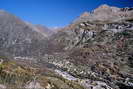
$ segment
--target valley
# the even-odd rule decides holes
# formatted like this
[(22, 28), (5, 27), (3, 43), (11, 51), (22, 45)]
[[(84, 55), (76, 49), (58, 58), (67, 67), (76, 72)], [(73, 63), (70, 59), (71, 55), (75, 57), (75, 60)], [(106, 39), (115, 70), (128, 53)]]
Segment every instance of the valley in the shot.
[(119, 8), (107, 5), (102, 5), (97, 8), (91, 12), (86, 12), (81, 15), (70, 24), (62, 28), (59, 28), (54, 31), (44, 26), (40, 25), (36, 25), (23, 21), (19, 18), (5, 11), (0, 10), (0, 89), (62, 89), (133, 89), (133, 8)]

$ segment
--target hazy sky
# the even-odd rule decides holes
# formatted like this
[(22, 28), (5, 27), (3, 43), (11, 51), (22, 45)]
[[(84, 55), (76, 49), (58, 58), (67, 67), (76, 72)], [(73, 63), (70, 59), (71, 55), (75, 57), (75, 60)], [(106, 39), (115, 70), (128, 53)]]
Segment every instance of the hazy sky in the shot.
[(0, 0), (0, 9), (3, 9), (17, 16), (26, 21), (30, 22), (34, 24), (41, 24), (50, 27), (59, 27), (64, 26), (70, 23), (77, 17), (82, 13), (85, 11), (90, 11), (96, 8), (100, 5), (103, 4), (107, 4), (112, 6), (123, 7), (133, 7), (133, 0)]

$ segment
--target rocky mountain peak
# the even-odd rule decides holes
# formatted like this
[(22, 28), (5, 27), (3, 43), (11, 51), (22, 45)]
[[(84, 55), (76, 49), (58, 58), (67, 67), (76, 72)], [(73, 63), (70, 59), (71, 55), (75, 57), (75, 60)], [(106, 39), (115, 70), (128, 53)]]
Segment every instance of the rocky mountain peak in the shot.
[(85, 12), (81, 14), (80, 18), (87, 17), (91, 14), (90, 13), (86, 11), (87, 12)]
[(100, 6), (96, 9), (101, 9), (99, 10), (104, 9), (110, 9), (110, 6), (106, 4)]
[[(85, 12), (82, 14), (81, 15), (79, 18), (74, 21), (74, 22), (78, 22), (91, 21), (109, 21), (110, 22), (122, 19), (124, 16), (124, 18), (127, 17), (125, 18), (130, 17), (131, 17), (130, 13), (131, 15), (131, 12), (126, 12), (125, 14), (125, 12), (120, 9), (122, 8), (119, 8), (111, 6), (105, 4), (103, 5), (102, 5), (97, 8), (91, 12)], [(128, 13), (128, 14), (130, 16), (124, 15)]]
[(116, 7), (115, 7), (104, 4), (104, 5), (99, 6), (98, 8), (94, 10), (94, 13), (97, 13), (102, 14), (100, 12), (104, 13), (108, 12), (112, 13), (116, 13), (121, 9)]
[(119, 21), (117, 20), (121, 21), (120, 20), (132, 19), (133, 17), (132, 13), (133, 15), (133, 8), (119, 8), (112, 6), (110, 6), (105, 4), (103, 5), (102, 5), (97, 8), (93, 11), (91, 12), (93, 13), (86, 12), (81, 15), (80, 18), (79, 18), (75, 21), (79, 22), (86, 21), (90, 20), (88, 21), (103, 21), (106, 22), (104, 21), (108, 22), (106, 21), (110, 22)]

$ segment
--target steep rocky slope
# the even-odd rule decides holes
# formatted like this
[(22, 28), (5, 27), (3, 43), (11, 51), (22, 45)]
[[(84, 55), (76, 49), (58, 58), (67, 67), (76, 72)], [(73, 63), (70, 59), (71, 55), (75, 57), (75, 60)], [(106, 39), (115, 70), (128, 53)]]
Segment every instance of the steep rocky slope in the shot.
[(2, 10), (0, 12), (0, 49), (1, 55), (18, 56), (23, 56), (21, 57), (30, 56), (36, 56), (41, 55), (42, 51), (43, 46), (44, 48), (46, 37), (46, 35), (39, 32), (30, 24), (30, 25), (24, 22), (15, 16), (12, 15)]
[[(50, 58), (49, 59), (48, 61), (64, 69), (69, 72), (73, 75), (82, 78), (90, 78), (94, 77), (94, 79), (99, 80), (106, 81), (106, 83), (108, 83), (113, 86), (118, 86), (122, 89), (123, 89), (122, 84), (126, 86), (129, 84), (125, 84), (126, 79), (132, 80), (133, 76), (133, 69), (132, 65), (133, 59), (132, 57), (133, 51), (132, 43), (133, 39), (133, 9), (131, 8), (120, 8), (112, 7), (105, 5), (103, 5), (98, 8), (93, 11), (93, 12), (89, 13), (86, 12), (83, 14), (71, 24), (58, 32), (57, 34), (53, 35), (53, 39), (51, 36), (52, 41), (62, 46), (62, 51), (64, 51), (64, 54), (60, 53), (53, 55), (55, 56), (52, 55), (54, 59)], [(60, 56), (67, 55), (65, 58)], [(56, 58), (57, 54), (60, 58)]]

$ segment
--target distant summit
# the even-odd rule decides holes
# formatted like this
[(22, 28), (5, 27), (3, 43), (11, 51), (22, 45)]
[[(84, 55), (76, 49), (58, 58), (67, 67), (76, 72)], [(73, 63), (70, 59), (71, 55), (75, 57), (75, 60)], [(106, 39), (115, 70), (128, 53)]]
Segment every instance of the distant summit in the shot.
[(81, 14), (80, 18), (88, 17), (90, 14), (90, 13), (86, 11), (87, 12), (85, 12), (82, 14)]
[(104, 5), (99, 6), (99, 7), (94, 10), (94, 13), (97, 13), (102, 14), (98, 12), (101, 12), (99, 11), (104, 12), (108, 12), (113, 13), (111, 12), (115, 13), (121, 9), (116, 7), (115, 7), (104, 4)]
[(104, 21), (110, 22), (119, 21), (117, 20), (121, 21), (120, 20), (128, 19), (132, 19), (133, 17), (133, 8), (126, 8), (128, 7), (124, 8), (119, 8), (112, 6), (110, 6), (105, 4), (103, 5), (102, 5), (97, 8), (90, 13), (89, 12), (85, 12), (79, 16), (80, 17), (73, 22), (77, 22), (90, 21), (101, 21), (106, 22)]
[(38, 24), (34, 26), (38, 29), (38, 32), (39, 30), (42, 34), (43, 33), (47, 35), (47, 37), (53, 34), (53, 31), (49, 28), (45, 26)]

